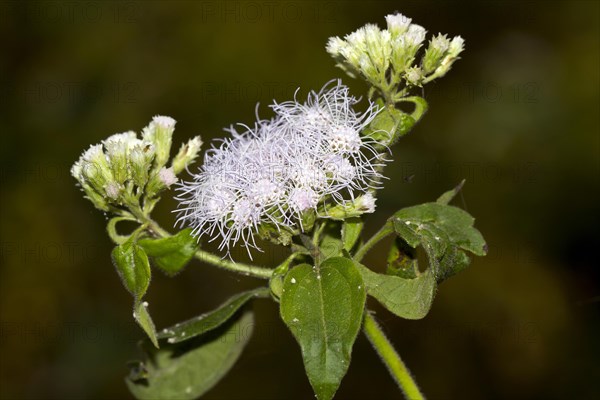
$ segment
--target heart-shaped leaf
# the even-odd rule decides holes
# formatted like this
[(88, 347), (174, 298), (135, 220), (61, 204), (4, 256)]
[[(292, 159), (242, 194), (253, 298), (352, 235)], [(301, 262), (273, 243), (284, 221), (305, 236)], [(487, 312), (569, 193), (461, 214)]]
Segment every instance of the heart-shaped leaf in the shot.
[(183, 341), (205, 333), (218, 327), (224, 323), (229, 319), (244, 305), (251, 299), (259, 297), (267, 297), (271, 294), (268, 288), (259, 288), (253, 290), (241, 293), (234, 296), (216, 309), (210, 312), (172, 326), (161, 331), (158, 336), (159, 339), (166, 339), (170, 343), (178, 343)]
[(154, 261), (155, 265), (165, 272), (167, 275), (172, 276), (181, 271), (193, 257), (198, 247), (196, 238), (191, 234), (193, 229), (187, 228), (170, 237), (155, 239), (146, 238), (138, 240), (138, 243)]
[(302, 264), (291, 269), (285, 278), (280, 307), (281, 316), (300, 345), (306, 371), (310, 382), (319, 400), (332, 399), (349, 367), (352, 346), (360, 329), (366, 294), (362, 278), (353, 261), (342, 257), (334, 257), (324, 260), (319, 267)]
[(136, 398), (144, 400), (177, 400), (196, 399), (213, 387), (231, 368), (240, 356), (252, 333), (254, 322), (252, 311), (246, 311), (237, 318), (232, 319), (218, 328), (209, 332), (177, 344), (163, 344), (159, 350), (148, 345), (147, 341), (142, 342), (142, 349), (144, 353), (144, 361), (132, 364), (132, 370), (126, 381), (128, 387)]

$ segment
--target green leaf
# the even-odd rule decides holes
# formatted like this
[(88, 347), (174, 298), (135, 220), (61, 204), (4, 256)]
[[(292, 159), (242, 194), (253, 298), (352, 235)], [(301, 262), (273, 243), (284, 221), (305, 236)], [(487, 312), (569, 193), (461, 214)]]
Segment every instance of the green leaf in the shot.
[(377, 103), (382, 109), (365, 129), (362, 134), (388, 146), (393, 145), (401, 137), (407, 134), (412, 128), (416, 122), (415, 118), (390, 105), (385, 105), (379, 98)]
[(112, 252), (112, 260), (124, 285), (130, 293), (134, 296), (136, 300), (140, 300), (146, 292), (149, 285), (151, 274), (148, 258), (144, 249), (137, 245), (132, 237), (124, 243), (115, 247)]
[(269, 287), (272, 295), (275, 300), (279, 301), (283, 291), (283, 283), (290, 266), (295, 259), (299, 257), (304, 257), (301, 253), (294, 252), (289, 256), (279, 265), (274, 269), (271, 277), (269, 281)]
[(326, 259), (318, 268), (304, 263), (291, 269), (285, 278), (283, 293), (281, 297), (280, 310), (282, 318), (300, 345), (306, 371), (310, 382), (319, 400), (327, 400), (333, 397), (349, 367), (352, 347), (360, 328), (366, 295), (363, 280), (353, 261), (340, 257)]
[(144, 361), (135, 363), (134, 367), (126, 381), (128, 387), (136, 398), (144, 400), (181, 400), (198, 398), (212, 388), (231, 368), (239, 358), (252, 333), (254, 322), (252, 311), (246, 311), (237, 318), (230, 320), (225, 324), (214, 330), (205, 334), (177, 344), (164, 344), (159, 351), (148, 345), (147, 341), (142, 342), (142, 349), (144, 353)]
[(463, 249), (471, 252), (476, 255), (481, 256), (485, 255), (487, 251), (486, 244), (480, 232), (473, 227), (474, 222), (474, 218), (462, 209), (456, 207), (434, 203), (426, 203), (421, 205), (407, 208), (401, 210), (394, 215), (394, 226), (402, 225), (412, 232), (417, 237), (422, 238), (441, 231), (447, 235), (450, 242)]
[(382, 109), (365, 129), (362, 135), (370, 137), (388, 146), (392, 146), (403, 136), (410, 132), (414, 126), (421, 118), (427, 110), (427, 101), (420, 97), (416, 96), (400, 98), (399, 101), (414, 103), (415, 109), (410, 115), (388, 104), (386, 105), (382, 99), (377, 99), (376, 103)]
[(157, 338), (155, 326), (147, 309), (149, 303), (145, 302), (136, 301), (134, 305), (134, 310), (133, 315), (136, 322), (140, 325), (147, 335), (155, 347), (158, 348), (159, 346)]
[(442, 257), (439, 262), (438, 269), (437, 277), (438, 283), (454, 275), (468, 267), (470, 263), (470, 259), (465, 252), (460, 250), (456, 247), (450, 247)]
[(386, 274), (391, 275), (395, 275), (403, 278), (410, 279), (416, 278), (419, 274), (418, 263), (416, 256), (416, 250), (410, 246), (400, 238), (396, 237), (388, 253)]
[(133, 316), (136, 321), (142, 328), (156, 347), (158, 347), (155, 328), (154, 324), (147, 310), (147, 303), (142, 301), (150, 283), (151, 272), (147, 255), (143, 248), (137, 245), (134, 235), (124, 243), (114, 248), (111, 255), (112, 255), (113, 262), (122, 281), (127, 290), (134, 296), (134, 305)]
[(436, 287), (436, 280), (430, 269), (413, 279), (406, 279), (398, 276), (379, 274), (362, 265), (357, 263), (357, 265), (361, 273), (367, 289), (367, 293), (373, 297), (392, 313), (400, 317), (408, 319), (421, 319), (429, 312), (435, 295)]
[(325, 260), (332, 257), (337, 257), (342, 255), (342, 251), (344, 248), (341, 238), (341, 224), (336, 221), (328, 221), (326, 226), (322, 234), (321, 239), (319, 245), (319, 250), (321, 261)]
[(463, 179), (456, 187), (442, 194), (436, 201), (436, 203), (444, 205), (448, 205), (460, 191), (464, 185), (465, 181), (465, 179)]
[(222, 325), (228, 320), (244, 305), (251, 299), (259, 297), (268, 297), (270, 293), (269, 288), (258, 288), (253, 290), (237, 294), (216, 309), (210, 312), (180, 323), (161, 331), (158, 336), (159, 339), (166, 339), (170, 343), (178, 343), (208, 332)]
[(139, 244), (153, 260), (157, 267), (164, 271), (167, 275), (172, 276), (180, 272), (193, 257), (198, 247), (196, 238), (191, 234), (193, 229), (187, 228), (172, 236), (164, 238), (156, 239), (145, 238), (138, 241)]
[(355, 245), (359, 239), (364, 224), (361, 218), (356, 217), (348, 219), (343, 223), (342, 228), (342, 240), (345, 251), (350, 251)]
[(439, 282), (464, 269), (470, 262), (464, 250), (480, 256), (487, 254), (487, 246), (480, 232), (473, 227), (474, 219), (465, 211), (455, 207), (437, 203), (427, 203), (422, 205), (406, 208), (394, 214), (393, 223), (396, 233), (409, 245), (414, 248), (420, 245), (424, 248), (435, 276)]

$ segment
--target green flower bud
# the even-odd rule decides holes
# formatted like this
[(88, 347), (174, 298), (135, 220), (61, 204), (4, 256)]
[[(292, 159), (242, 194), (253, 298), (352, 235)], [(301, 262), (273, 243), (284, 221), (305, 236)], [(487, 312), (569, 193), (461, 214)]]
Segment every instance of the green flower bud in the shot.
[(107, 182), (114, 180), (113, 176), (106, 157), (102, 149), (102, 145), (98, 144), (90, 147), (82, 156), (79, 161), (80, 165), (80, 175), (97, 193), (104, 193), (104, 187)]
[(79, 161), (75, 162), (71, 169), (71, 173), (73, 177), (77, 180), (82, 189), (86, 195), (85, 197), (91, 201), (97, 209), (104, 211), (108, 211), (108, 204), (102, 195), (101, 195), (96, 191), (90, 185), (88, 181), (83, 175), (83, 164), (81, 158)]
[(141, 140), (136, 138), (136, 133), (132, 131), (122, 133), (113, 135), (104, 141), (102, 142), (106, 150), (111, 170), (114, 178), (117, 183), (122, 184), (129, 178), (128, 163), (129, 150)]
[(382, 74), (388, 69), (391, 55), (391, 33), (385, 30), (383, 31), (373, 24), (367, 24), (365, 27), (365, 43), (368, 50), (368, 57), (375, 68), (377, 75), (375, 76), (371, 76), (372, 79), (377, 80), (381, 79)]
[(409, 26), (406, 32), (392, 40), (392, 63), (394, 70), (398, 73), (404, 72), (413, 62), (416, 54), (425, 38), (426, 30), (421, 26), (413, 24)]
[(401, 14), (390, 14), (385, 17), (387, 24), (388, 30), (394, 38), (405, 33), (408, 29), (412, 21), (413, 20)]
[(368, 24), (347, 35), (343, 39), (331, 36), (325, 49), (334, 57), (338, 65), (352, 77), (361, 77), (370, 84), (369, 98), (377, 91), (389, 102), (393, 102), (400, 98), (408, 95), (411, 88), (419, 87), (445, 74), (463, 49), (463, 41), (459, 36), (450, 41), (446, 35), (440, 34), (432, 38), (419, 66), (414, 65), (416, 56), (424, 42), (427, 32), (422, 26), (412, 23), (411, 19), (399, 14), (386, 15), (387, 29), (382, 30), (375, 25)]
[(379, 83), (381, 79), (376, 66), (371, 59), (367, 54), (362, 54), (359, 60), (358, 67), (361, 73), (366, 77), (368, 81)]
[(165, 189), (167, 189), (173, 184), (177, 182), (177, 178), (174, 173), (172, 168), (167, 168), (163, 167), (157, 172), (153, 173), (150, 179), (146, 188), (146, 195), (150, 198), (154, 198), (157, 194)]
[(143, 129), (142, 135), (144, 140), (151, 142), (155, 148), (155, 157), (154, 161), (155, 171), (157, 171), (165, 165), (169, 159), (173, 133), (176, 122), (174, 119), (164, 116), (155, 116), (152, 121), (147, 127)]
[(109, 207), (108, 203), (104, 197), (88, 185), (81, 185), (86, 195), (85, 197), (93, 203), (96, 208), (102, 211), (109, 211)]
[(424, 77), (423, 72), (420, 67), (414, 66), (415, 67), (408, 68), (405, 73), (404, 77), (408, 84), (414, 86), (422, 86), (422, 81)]
[[(141, 197), (145, 195), (156, 203), (158, 193), (177, 181), (173, 168), (164, 167), (169, 158), (172, 137), (175, 121), (168, 117), (157, 116), (143, 131), (144, 140), (140, 140), (134, 131), (130, 131), (113, 135), (99, 144), (90, 147), (72, 167), (71, 172), (86, 193), (86, 197), (92, 201), (96, 207), (104, 211), (109, 211), (112, 206), (122, 206), (138, 208)], [(201, 143), (200, 138), (195, 138), (181, 149), (177, 163), (182, 169), (196, 157)], [(144, 199), (144, 205), (151, 204)]]
[(73, 177), (77, 180), (80, 185), (82, 185), (86, 182), (82, 174), (83, 170), (82, 169), (82, 164), (81, 159), (77, 161), (76, 161), (71, 168), (70, 172)]
[(189, 166), (197, 157), (199, 153), (201, 147), (203, 143), (200, 137), (196, 136), (190, 140), (186, 143), (182, 145), (179, 151), (173, 160), (172, 165), (173, 172), (177, 175), (185, 168)]
[(459, 36), (457, 36), (452, 39), (449, 46), (449, 49), (440, 66), (439, 69), (442, 69), (440, 77), (447, 72), (451, 67), (454, 62), (459, 58), (458, 56), (464, 49), (464, 40)]
[(131, 150), (129, 156), (129, 169), (133, 180), (138, 187), (143, 188), (148, 181), (149, 174), (155, 154), (154, 146), (149, 142), (142, 142), (134, 146)]
[(334, 57), (337, 58), (344, 55), (348, 48), (347, 42), (338, 37), (330, 37), (326, 46), (326, 51)]
[(177, 178), (172, 168), (165, 168), (163, 167), (159, 172), (158, 176), (162, 184), (165, 188), (170, 188), (171, 185), (177, 182)]
[(438, 36), (435, 36), (430, 40), (429, 45), (425, 52), (424, 56), (422, 60), (422, 69), (425, 74), (429, 74), (436, 70), (440, 65), (444, 57), (448, 51), (450, 46), (450, 42), (446, 35), (438, 34)]
[(431, 75), (427, 77), (426, 81), (430, 81), (437, 78), (444, 76), (451, 68), (454, 62), (459, 58), (458, 56), (464, 49), (464, 40), (459, 36), (455, 36), (449, 44), (448, 49), (440, 64)]
[(342, 204), (338, 204), (325, 209), (324, 213), (326, 218), (330, 218), (336, 220), (342, 220), (353, 217), (356, 217), (366, 213), (373, 213), (375, 210), (375, 202), (376, 200), (371, 193), (367, 193), (358, 197), (353, 201)]
[(107, 197), (114, 202), (118, 202), (119, 198), (120, 200), (122, 189), (123, 191), (123, 186), (116, 182), (113, 181), (106, 184), (104, 189)]

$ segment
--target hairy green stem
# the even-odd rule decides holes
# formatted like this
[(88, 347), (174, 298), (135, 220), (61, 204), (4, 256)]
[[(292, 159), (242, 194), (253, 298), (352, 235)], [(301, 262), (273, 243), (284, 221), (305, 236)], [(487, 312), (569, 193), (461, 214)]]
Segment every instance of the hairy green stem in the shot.
[(131, 216), (118, 216), (110, 219), (107, 225), (107, 231), (108, 235), (115, 244), (119, 245), (125, 243), (129, 239), (130, 235), (120, 235), (117, 231), (116, 224), (122, 221), (126, 221), (137, 222), (137, 220)]
[[(200, 249), (196, 251), (194, 256), (199, 260), (212, 265), (234, 272), (248, 276), (267, 280), (271, 278), (273, 270), (268, 268), (241, 263), (234, 262), (223, 259), (216, 255)], [(172, 236), (170, 233), (161, 227), (153, 220), (142, 215), (136, 215), (140, 223), (144, 224), (155, 234), (160, 237), (168, 237)]]
[(369, 250), (380, 241), (386, 237), (394, 232), (393, 226), (391, 221), (387, 221), (385, 225), (357, 250), (353, 258), (359, 263)]
[(382, 330), (369, 311), (365, 309), (363, 330), (368, 339), (380, 357), (390, 373), (408, 400), (424, 400), (425, 398), (421, 392), (406, 366)]
[(423, 98), (419, 96), (409, 96), (405, 97), (400, 97), (394, 100), (398, 102), (409, 102), (414, 104), (415, 108), (411, 114), (411, 116), (417, 123), (421, 119), (428, 109), (428, 105), (427, 101)]

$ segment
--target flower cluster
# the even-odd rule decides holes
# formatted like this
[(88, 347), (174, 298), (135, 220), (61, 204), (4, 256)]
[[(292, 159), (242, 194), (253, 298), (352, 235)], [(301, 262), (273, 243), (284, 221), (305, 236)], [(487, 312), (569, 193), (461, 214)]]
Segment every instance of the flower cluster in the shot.
[[(271, 105), (276, 117), (269, 120), (259, 120), (254, 127), (243, 126), (241, 133), (232, 127), (228, 130), (232, 136), (206, 152), (204, 163), (192, 182), (183, 183), (180, 188), (179, 222), (192, 226), (196, 236), (207, 235), (214, 239), (221, 238), (220, 249), (227, 249), (239, 242), (248, 248), (257, 248), (254, 236), (262, 225), (272, 226), (277, 230), (304, 230), (303, 219), (307, 213), (315, 213), (327, 218), (327, 206), (352, 208), (356, 212), (373, 212), (375, 199), (367, 191), (377, 187), (381, 176), (377, 169), (386, 161), (376, 142), (360, 135), (361, 130), (372, 121), (378, 110), (371, 102), (366, 112), (360, 113), (352, 109), (358, 100), (348, 94), (348, 88), (339, 82), (326, 85), (319, 93), (311, 92), (306, 102), (292, 101)], [(361, 205), (360, 211), (353, 204)]]
[(354, 77), (360, 76), (384, 93), (396, 90), (403, 85), (408, 88), (422, 85), (446, 74), (464, 48), (464, 41), (459, 35), (449, 40), (446, 35), (439, 34), (431, 39), (421, 59), (420, 63), (414, 64), (417, 54), (425, 39), (426, 31), (422, 26), (412, 23), (411, 19), (399, 14), (386, 15), (387, 29), (383, 30), (373, 24), (368, 24), (342, 39), (338, 37), (330, 38), (326, 48), (329, 53), (338, 61), (338, 65), (350, 75)]
[(177, 182), (176, 174), (180, 172), (196, 158), (202, 143), (199, 137), (195, 137), (181, 147), (169, 168), (165, 167), (169, 159), (175, 121), (171, 117), (157, 116), (143, 130), (141, 139), (132, 131), (112, 135), (100, 144), (92, 145), (71, 168), (71, 174), (78, 181), (89, 200), (99, 209), (105, 211), (114, 211), (123, 206), (130, 208), (138, 206), (143, 194), (147, 200), (155, 199), (159, 192)]

